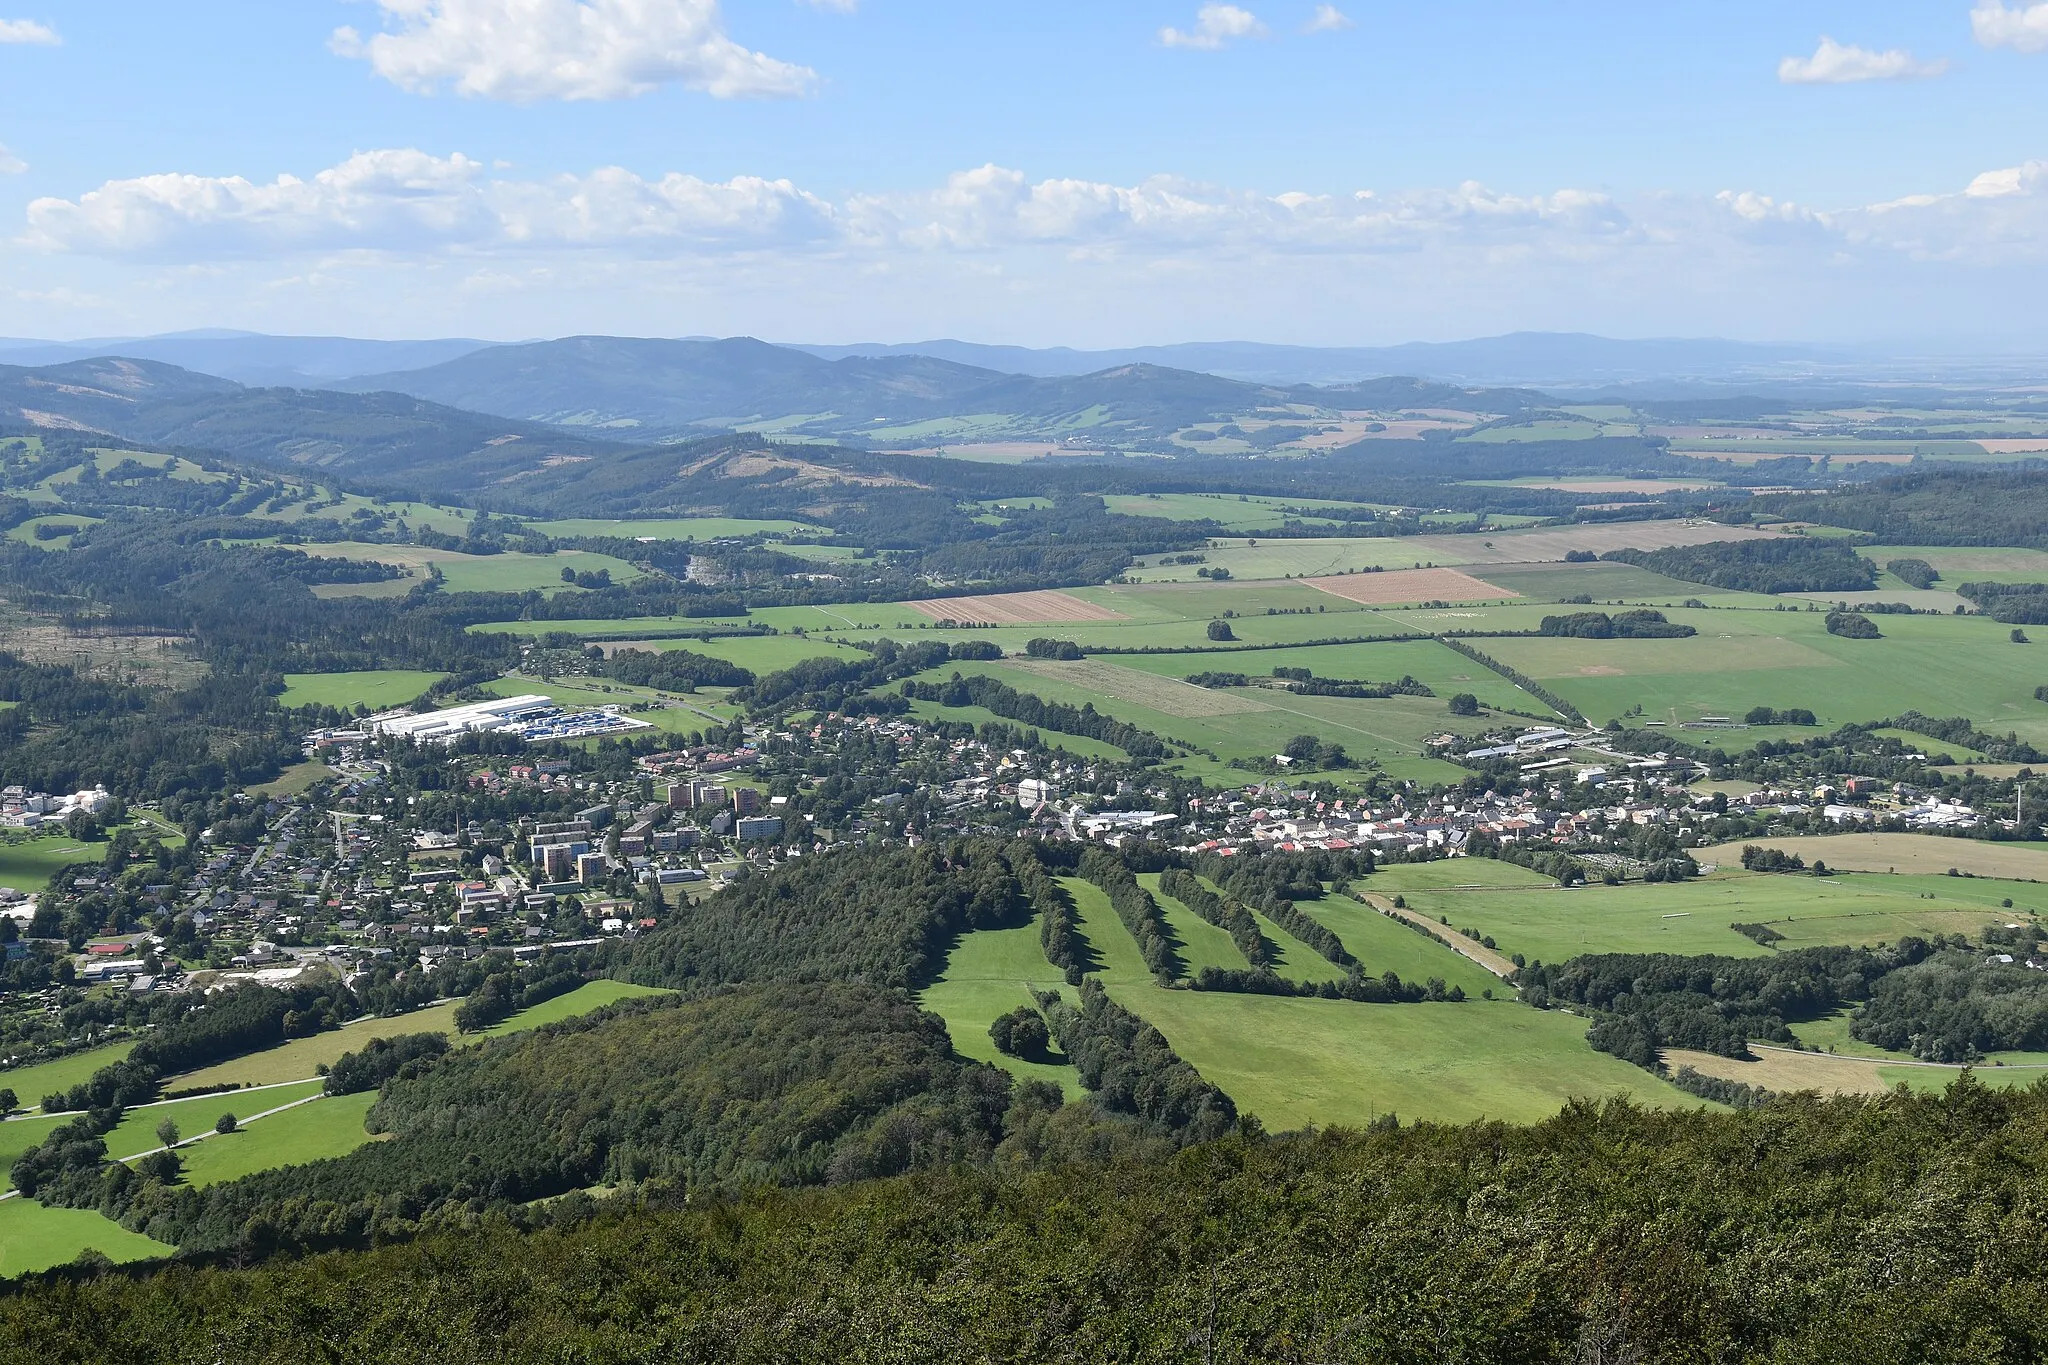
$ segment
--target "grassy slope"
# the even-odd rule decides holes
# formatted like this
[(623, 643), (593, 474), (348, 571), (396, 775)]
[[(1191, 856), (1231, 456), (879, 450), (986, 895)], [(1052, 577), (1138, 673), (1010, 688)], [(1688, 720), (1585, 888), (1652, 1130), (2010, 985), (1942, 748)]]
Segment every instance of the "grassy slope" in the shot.
[(359, 1050), (371, 1040), (425, 1032), (453, 1034), (456, 1002), (447, 1002), (404, 1015), (356, 1020), (335, 1030), (296, 1040), (176, 1078), (172, 1084), (176, 1089), (219, 1084), (256, 1085), (303, 1079), (315, 1075), (319, 1066), (330, 1065), (345, 1053)]
[(0, 1276), (12, 1276), (65, 1264), (89, 1248), (100, 1251), (118, 1263), (171, 1255), (173, 1248), (126, 1230), (92, 1210), (48, 1208), (29, 1200), (18, 1198), (0, 1202)]
[(166, 1118), (176, 1122), (185, 1138), (210, 1129), (223, 1113), (233, 1112), (241, 1119), (321, 1093), (325, 1081), (315, 1078), (289, 1085), (254, 1092), (211, 1095), (130, 1109), (105, 1139), (109, 1156), (118, 1160), (138, 1155), (161, 1145), (155, 1130)]
[(1153, 985), (1133, 941), (1093, 887), (1069, 880), (1088, 937), (1100, 956), (1103, 979), (1117, 999), (1158, 1027), (1180, 1054), (1272, 1128), (1365, 1123), (1391, 1110), (1409, 1118), (1462, 1121), (1483, 1116), (1522, 1121), (1546, 1117), (1572, 1096), (1629, 1091), (1646, 1102), (1690, 1106), (1700, 1103), (1641, 1071), (1585, 1046), (1583, 1020), (1502, 1002), (1387, 1006), (1158, 989)]
[(622, 1000), (673, 993), (667, 990), (608, 980), (591, 981), (573, 991), (519, 1012), (497, 1025), (485, 1031), (483, 1036), (499, 1037), (582, 1015)]
[(341, 1156), (374, 1139), (364, 1128), (366, 1113), (379, 1096), (375, 1090), (347, 1096), (325, 1097), (245, 1125), (232, 1134), (216, 1135), (182, 1148), (185, 1183), (198, 1188), (269, 1169)]
[(921, 995), (921, 1005), (946, 1021), (956, 1051), (963, 1056), (1000, 1066), (1019, 1080), (1039, 1079), (1059, 1084), (1071, 1099), (1083, 1093), (1071, 1064), (1029, 1062), (997, 1053), (987, 1031), (997, 1017), (1031, 1001), (1031, 989), (1061, 989), (1062, 975), (1047, 962), (1040, 947), (1040, 923), (1035, 917), (1029, 925), (1011, 929), (977, 932), (964, 936), (949, 953), (944, 971)]
[(22, 1107), (36, 1107), (44, 1095), (77, 1085), (102, 1068), (122, 1059), (136, 1044), (131, 1040), (72, 1054), (53, 1060), (10, 1069), (0, 1073), (0, 1087), (14, 1089)]

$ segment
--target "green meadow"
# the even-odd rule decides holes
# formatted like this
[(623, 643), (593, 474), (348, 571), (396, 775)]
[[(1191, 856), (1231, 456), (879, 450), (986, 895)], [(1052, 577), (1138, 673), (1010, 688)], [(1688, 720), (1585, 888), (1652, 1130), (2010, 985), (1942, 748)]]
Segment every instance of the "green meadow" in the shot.
[(173, 1248), (127, 1230), (92, 1210), (48, 1208), (31, 1200), (17, 1198), (0, 1201), (0, 1277), (11, 1277), (68, 1263), (90, 1248), (119, 1264), (172, 1255)]
[(198, 1188), (279, 1167), (342, 1156), (375, 1139), (364, 1127), (367, 1112), (379, 1097), (375, 1090), (338, 1097), (323, 1097), (239, 1126), (235, 1132), (210, 1136), (181, 1148), (184, 1184)]
[[(1488, 886), (1478, 889), (1403, 887), (1390, 868), (1375, 874), (1365, 889), (1381, 894), (1403, 893), (1410, 908), (1449, 922), (1450, 929), (1475, 928), (1494, 939), (1501, 952), (1554, 963), (1589, 953), (1658, 953), (1752, 957), (1772, 952), (1729, 927), (1736, 922), (1764, 924), (1783, 936), (1782, 948), (1895, 941), (1908, 934), (1963, 933), (1973, 936), (2018, 912), (2048, 908), (2048, 895), (2039, 884), (1979, 879), (1851, 873), (1825, 878), (1724, 872), (1686, 883), (1561, 888), (1552, 883)], [(1474, 867), (1486, 860), (1460, 859), (1437, 864), (1489, 882), (1500, 874)], [(2016, 911), (2001, 908), (2006, 898), (2014, 899)]]
[[(1551, 1115), (1570, 1097), (1628, 1093), (1647, 1103), (1691, 1107), (1701, 1103), (1638, 1069), (1586, 1047), (1583, 1020), (1480, 997), (1497, 982), (1449, 950), (1355, 903), (1337, 899), (1309, 906), (1375, 974), (1392, 969), (1415, 981), (1437, 976), (1465, 987), (1465, 1004), (1379, 1005), (1159, 988), (1101, 892), (1088, 883), (1064, 878), (1096, 971), (1116, 999), (1159, 1029), (1182, 1056), (1273, 1129), (1362, 1124), (1393, 1111), (1403, 1118), (1455, 1122), (1487, 1116), (1524, 1122)], [(939, 979), (923, 993), (923, 1004), (946, 1020), (957, 1050), (1025, 1077), (1043, 1076), (1076, 1091), (1069, 1066), (1022, 1063), (996, 1054), (986, 1032), (994, 1017), (1028, 1001), (1030, 988), (1062, 989), (1059, 975), (1044, 961), (1035, 921), (1023, 928), (967, 934), (955, 946)], [(1233, 943), (1174, 901), (1160, 902), (1189, 966), (1242, 964)], [(1301, 945), (1291, 945), (1290, 965), (1299, 953), (1323, 961)]]
[(352, 672), (285, 675), (286, 690), (279, 698), (280, 704), (287, 707), (322, 705), (345, 710), (359, 705), (378, 711), (401, 705), (418, 698), (447, 675), (437, 672), (413, 670), (373, 670)]

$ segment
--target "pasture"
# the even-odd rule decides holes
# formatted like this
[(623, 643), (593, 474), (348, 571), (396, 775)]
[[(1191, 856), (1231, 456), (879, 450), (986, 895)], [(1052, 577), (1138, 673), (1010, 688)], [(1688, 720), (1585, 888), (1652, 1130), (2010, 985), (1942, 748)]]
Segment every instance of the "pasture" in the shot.
[(315, 1078), (256, 1091), (210, 1095), (134, 1107), (126, 1110), (120, 1122), (105, 1137), (108, 1157), (124, 1161), (162, 1146), (156, 1134), (157, 1126), (167, 1119), (176, 1122), (185, 1138), (212, 1129), (221, 1114), (231, 1112), (242, 1119), (320, 1094), (326, 1082)]
[(1521, 595), (1459, 571), (1446, 569), (1397, 570), (1383, 573), (1347, 575), (1308, 579), (1308, 585), (1320, 591), (1351, 602), (1372, 606), (1438, 600), (1481, 600), (1515, 598)]
[[(1528, 1122), (1549, 1116), (1570, 1097), (1630, 1093), (1646, 1103), (1694, 1107), (1702, 1103), (1641, 1070), (1585, 1046), (1583, 1020), (1478, 997), (1459, 1004), (1387, 1005), (1161, 989), (1154, 984), (1132, 940), (1099, 891), (1086, 883), (1061, 879), (1075, 898), (1083, 933), (1097, 952), (1102, 979), (1114, 998), (1158, 1028), (1180, 1055), (1273, 1129), (1365, 1124), (1386, 1113), (1449, 1123), (1486, 1117)], [(1449, 951), (1393, 926), (1449, 958)]]
[(674, 993), (667, 990), (605, 979), (588, 982), (572, 991), (516, 1013), (482, 1033), (486, 1037), (500, 1037), (587, 1014), (604, 1007), (626, 1000)]
[(1930, 835), (1889, 833), (1846, 833), (1832, 836), (1754, 839), (1697, 850), (1693, 854), (1699, 862), (1738, 866), (1743, 844), (1761, 844), (1800, 856), (1810, 863), (1819, 858), (1832, 869), (1879, 873), (1943, 875), (1953, 868), (1976, 877), (2038, 882), (2048, 881), (2048, 845), (1995, 842)]
[(394, 669), (334, 673), (285, 675), (286, 690), (278, 699), (286, 707), (321, 705), (343, 710), (360, 706), (379, 711), (402, 705), (418, 698), (447, 675), (438, 672)]
[(407, 1014), (354, 1020), (333, 1030), (298, 1039), (173, 1078), (171, 1088), (191, 1088), (215, 1085), (253, 1086), (300, 1080), (315, 1075), (319, 1067), (332, 1065), (343, 1054), (362, 1049), (370, 1040), (426, 1032), (453, 1035), (453, 1016), (459, 1002), (449, 1001)]
[(174, 1248), (127, 1230), (93, 1210), (49, 1208), (28, 1199), (17, 1198), (0, 1201), (0, 1277), (11, 1277), (66, 1264), (88, 1249), (99, 1251), (117, 1264), (170, 1256)]
[[(1686, 883), (1560, 888), (1553, 884), (1490, 887), (1483, 889), (1420, 888), (1404, 891), (1408, 906), (1457, 930), (1470, 926), (1495, 939), (1501, 952), (1554, 963), (1590, 953), (1657, 953), (1751, 957), (1771, 952), (1731, 928), (1734, 923), (1763, 923), (1784, 937), (1779, 947), (1874, 944), (1913, 934), (1964, 933), (1976, 937), (1988, 924), (2006, 922), (2020, 912), (2048, 908), (2048, 890), (2033, 884), (1985, 879), (1847, 874), (1828, 878), (1724, 872)], [(1384, 895), (1399, 887), (1398, 881), (1376, 873), (1367, 889)], [(1473, 871), (1473, 880), (1494, 880), (1491, 874)], [(2012, 912), (1999, 905), (2008, 896), (2016, 902)], [(1484, 860), (1455, 860), (1442, 867)]]
[(0, 1072), (0, 1087), (15, 1090), (20, 1105), (25, 1108), (37, 1107), (45, 1095), (69, 1089), (85, 1081), (95, 1072), (124, 1058), (135, 1045), (134, 1039), (74, 1053), (52, 1060), (11, 1068)]
[(345, 1096), (325, 1097), (246, 1123), (230, 1134), (216, 1134), (179, 1148), (184, 1162), (183, 1183), (197, 1188), (284, 1166), (342, 1156), (375, 1139), (364, 1127), (367, 1112), (379, 1097), (374, 1090)]

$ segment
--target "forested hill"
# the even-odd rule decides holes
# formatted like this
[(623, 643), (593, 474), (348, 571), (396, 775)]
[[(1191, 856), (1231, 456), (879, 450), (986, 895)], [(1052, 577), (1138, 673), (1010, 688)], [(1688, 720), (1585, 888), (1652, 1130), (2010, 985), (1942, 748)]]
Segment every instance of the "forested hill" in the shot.
[(1765, 496), (1756, 499), (1753, 510), (1870, 533), (1886, 544), (2048, 547), (2048, 483), (2037, 470), (1956, 471), (1918, 471), (1828, 493)]
[(267, 466), (319, 470), (400, 491), (458, 496), (545, 467), (617, 453), (620, 447), (538, 424), (466, 412), (394, 393), (353, 394), (293, 388), (252, 388), (150, 361), (107, 358), (32, 369), (0, 366), (0, 427), (28, 430), (55, 428), (103, 432), (146, 445), (218, 452)]
[(880, 419), (898, 423), (977, 414), (1000, 414), (1049, 422), (1092, 415), (1094, 422), (1161, 435), (1189, 422), (1237, 414), (1288, 401), (1288, 391), (1146, 364), (1115, 367), (1090, 375), (1047, 378), (1003, 373), (925, 356), (851, 357), (834, 361), (748, 338), (674, 340), (579, 337), (481, 351), (421, 370), (364, 377), (338, 386), (358, 391), (389, 389), (475, 411), (658, 437), (753, 422), (803, 417), (802, 430), (824, 434), (859, 434)]
[(26, 1283), (0, 1303), (0, 1343), (38, 1361), (628, 1362), (1069, 1361), (1647, 1362), (1779, 1361), (1870, 1365), (2039, 1360), (2048, 1349), (2040, 1227), (2048, 1149), (2048, 1093), (1989, 1090), (1966, 1080), (1942, 1096), (1783, 1100), (1749, 1112), (1668, 1114), (1582, 1104), (1529, 1129), (1497, 1124), (1227, 1140), (1177, 1154), (1016, 1174), (953, 1171), (685, 1209), (673, 1196), (620, 1194), (594, 1219), (589, 1201), (537, 1206), (536, 1218), (569, 1220), (539, 1233), (497, 1219), (399, 1245), (243, 1270), (177, 1268), (126, 1275), (67, 1268)]

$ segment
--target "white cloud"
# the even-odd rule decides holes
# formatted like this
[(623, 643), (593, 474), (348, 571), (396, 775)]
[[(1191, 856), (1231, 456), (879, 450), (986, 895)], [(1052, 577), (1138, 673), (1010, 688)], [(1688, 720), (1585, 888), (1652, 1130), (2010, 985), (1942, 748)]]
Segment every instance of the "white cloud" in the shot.
[(366, 38), (348, 26), (335, 31), (329, 46), (340, 56), (367, 60), (379, 76), (411, 92), (432, 93), (446, 87), (464, 95), (521, 103), (549, 100), (614, 100), (644, 95), (672, 82), (722, 98), (797, 96), (814, 86), (815, 72), (745, 48), (726, 35), (716, 0), (375, 0), (384, 12), (387, 31)]
[(0, 144), (0, 174), (20, 174), (28, 169), (27, 164), (9, 150), (4, 144)]
[(2009, 7), (2000, 0), (1980, 0), (1971, 13), (1973, 33), (1978, 43), (1986, 48), (2009, 47), (2021, 52), (2034, 53), (2048, 49), (2048, 1)]
[(1187, 32), (1171, 27), (1162, 28), (1159, 35), (1161, 43), (1170, 48), (1202, 50), (1216, 50), (1237, 39), (1267, 37), (1268, 29), (1252, 13), (1235, 5), (1224, 3), (1208, 3), (1199, 8), (1194, 28)]
[(1931, 78), (1943, 74), (1949, 67), (1945, 60), (1921, 62), (1903, 48), (1876, 52), (1857, 46), (1841, 44), (1823, 35), (1814, 54), (1810, 58), (1787, 57), (1779, 63), (1778, 74), (1781, 84), (1842, 84), (1875, 81)]
[(359, 250), (400, 253), (525, 251), (584, 248), (641, 249), (788, 245), (831, 231), (831, 207), (785, 182), (744, 176), (716, 183), (673, 173), (653, 182), (618, 168), (538, 180), (493, 179), (480, 162), (459, 154), (443, 158), (412, 149), (361, 153), (306, 180), (285, 174), (270, 182), (171, 174), (112, 181), (74, 200), (43, 198), (29, 204), (26, 244), (52, 250), (158, 259), (268, 257), (313, 251)]
[(57, 45), (62, 41), (53, 29), (35, 21), (23, 19), (18, 20), (0, 19), (0, 44), (22, 44)]
[(1339, 31), (1356, 27), (1355, 22), (1333, 4), (1317, 4), (1314, 15), (1303, 28), (1303, 32), (1313, 34)]

